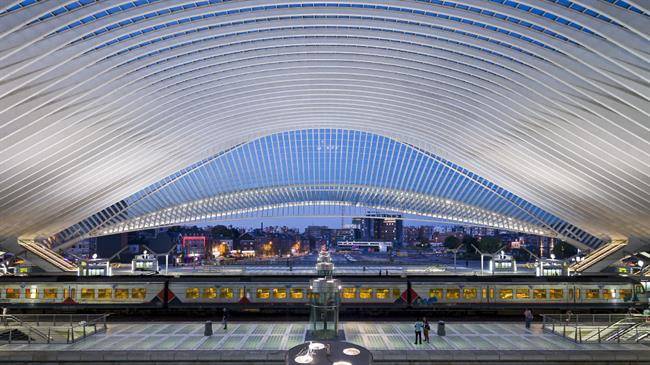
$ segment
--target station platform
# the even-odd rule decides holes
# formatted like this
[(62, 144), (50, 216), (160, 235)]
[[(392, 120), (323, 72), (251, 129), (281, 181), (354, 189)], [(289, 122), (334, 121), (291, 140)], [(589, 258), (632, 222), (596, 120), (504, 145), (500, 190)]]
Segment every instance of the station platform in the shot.
[[(227, 330), (223, 330), (220, 322), (213, 324), (214, 332), (212, 336), (203, 336), (204, 322), (149, 322), (145, 323), (110, 323), (106, 331), (73, 344), (0, 344), (0, 363), (4, 364), (24, 362), (31, 363), (88, 364), (182, 364), (186, 363), (281, 364), (286, 350), (303, 342), (309, 325), (305, 322), (266, 322), (262, 323), (242, 322), (229, 323)], [(347, 341), (364, 347), (371, 351), (376, 364), (478, 363), (484, 364), (497, 363), (575, 363), (650, 364), (650, 346), (643, 344), (580, 344), (543, 331), (540, 324), (534, 324), (530, 330), (525, 329), (522, 323), (494, 322), (447, 322), (446, 327), (447, 336), (437, 336), (434, 324), (429, 343), (414, 345), (413, 324), (408, 322), (343, 322), (342, 326)]]

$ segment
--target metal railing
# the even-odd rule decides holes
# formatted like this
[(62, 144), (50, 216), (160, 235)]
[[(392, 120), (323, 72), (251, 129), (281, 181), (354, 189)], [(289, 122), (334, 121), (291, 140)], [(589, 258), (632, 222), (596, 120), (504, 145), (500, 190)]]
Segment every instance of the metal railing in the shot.
[(542, 314), (542, 327), (544, 331), (553, 333), (578, 343), (650, 343), (650, 316), (639, 314), (578, 314), (568, 315)]
[(110, 314), (94, 315), (72, 314), (20, 314), (14, 315), (4, 314), (0, 316), (0, 343), (4, 342), (9, 343), (19, 342), (24, 343), (72, 343), (82, 340), (91, 335), (107, 331), (107, 318)]

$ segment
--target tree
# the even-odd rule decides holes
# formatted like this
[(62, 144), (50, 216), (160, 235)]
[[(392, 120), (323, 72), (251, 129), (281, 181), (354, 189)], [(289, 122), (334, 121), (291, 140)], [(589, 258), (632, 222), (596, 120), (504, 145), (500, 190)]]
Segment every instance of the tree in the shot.
[(477, 246), (482, 252), (487, 253), (494, 253), (494, 252), (502, 247), (502, 245), (501, 241), (499, 237), (491, 236), (484, 236), (486, 237), (482, 237)]
[(466, 252), (466, 257), (471, 258), (476, 258), (480, 256), (476, 251), (474, 247), (474, 246), (478, 247), (478, 241), (475, 237), (467, 235), (465, 235), (462, 240), (462, 244), (464, 245)]
[(460, 245), (461, 241), (455, 236), (451, 235), (451, 236), (446, 237), (443, 244), (447, 249), (454, 249), (458, 247)]
[(212, 227), (211, 232), (213, 236), (223, 238), (232, 238), (233, 236), (233, 232), (227, 227), (223, 225), (219, 225)]
[(554, 246), (552, 253), (554, 254), (557, 259), (565, 259), (577, 254), (577, 248), (567, 243), (568, 242), (558, 240)]

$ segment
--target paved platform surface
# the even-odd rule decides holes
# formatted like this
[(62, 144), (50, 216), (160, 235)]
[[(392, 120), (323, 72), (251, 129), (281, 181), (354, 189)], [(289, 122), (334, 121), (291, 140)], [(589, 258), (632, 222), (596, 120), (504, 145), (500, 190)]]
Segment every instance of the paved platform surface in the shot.
[[(145, 361), (165, 363), (173, 360), (177, 363), (190, 362), (209, 362), (222, 361), (256, 363), (281, 363), (286, 350), (303, 342), (307, 328), (307, 322), (255, 323), (231, 323), (225, 332), (219, 323), (214, 323), (214, 335), (207, 337), (203, 335), (203, 323), (158, 322), (154, 323), (110, 323), (107, 332), (95, 335), (74, 344), (0, 344), (0, 363), (24, 361), (33, 363), (37, 359), (59, 363), (69, 361), (102, 363), (121, 359), (118, 363)], [(619, 359), (625, 363), (647, 361), (650, 365), (650, 346), (642, 344), (578, 344), (549, 333), (542, 333), (540, 325), (534, 325), (532, 330), (525, 329), (521, 323), (486, 322), (476, 323), (450, 322), (446, 324), (447, 336), (439, 337), (432, 331), (429, 344), (415, 345), (413, 339), (412, 323), (402, 322), (342, 322), (347, 341), (358, 344), (371, 350), (377, 363), (420, 363), (446, 360), (449, 364), (456, 361), (489, 363), (489, 361), (522, 363), (522, 360), (536, 359), (543, 362), (549, 359), (590, 361)]]

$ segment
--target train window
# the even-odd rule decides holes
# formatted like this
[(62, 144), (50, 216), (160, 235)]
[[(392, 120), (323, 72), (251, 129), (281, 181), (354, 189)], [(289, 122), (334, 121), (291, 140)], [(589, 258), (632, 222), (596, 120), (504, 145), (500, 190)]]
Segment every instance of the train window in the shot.
[(615, 293), (613, 289), (603, 289), (602, 292), (603, 299), (612, 299), (615, 297)]
[(108, 288), (103, 288), (105, 289), (98, 289), (98, 299), (105, 300), (110, 300), (112, 297), (112, 289)]
[(45, 289), (44, 290), (44, 299), (56, 299), (57, 297), (58, 289), (54, 288), (47, 288)]
[(516, 288), (515, 298), (518, 299), (530, 299), (530, 291), (529, 289), (519, 288), (517, 290)]
[(273, 288), (273, 297), (276, 299), (286, 299), (287, 295), (287, 293), (286, 288)]
[(619, 289), (619, 294), (621, 299), (626, 300), (630, 300), (632, 296), (632, 290), (628, 289)]
[(38, 297), (38, 289), (35, 287), (37, 286), (32, 286), (25, 289), (25, 298), (28, 299), (37, 299)]
[(463, 298), (466, 299), (476, 299), (477, 295), (477, 288), (464, 288), (463, 291)]
[(5, 291), (7, 300), (8, 299), (19, 299), (20, 297), (20, 289), (16, 288), (7, 288)]
[(191, 299), (196, 299), (198, 298), (200, 293), (199, 288), (187, 288), (186, 291), (186, 298)]
[(563, 289), (550, 289), (549, 292), (550, 299), (562, 299), (564, 298)]
[(533, 298), (536, 299), (545, 299), (547, 298), (547, 294), (546, 289), (533, 289)]
[(290, 295), (292, 299), (303, 299), (304, 295), (304, 293), (303, 289), (297, 288), (291, 288), (290, 291)]
[(234, 296), (234, 292), (232, 288), (220, 288), (220, 292), (219, 294), (220, 298), (228, 299), (232, 299)]
[(256, 291), (256, 297), (260, 299), (269, 299), (270, 297), (270, 290), (267, 288), (258, 288)]
[(359, 294), (360, 299), (371, 299), (372, 297), (372, 289), (370, 288), (361, 288)]
[(499, 298), (501, 299), (508, 300), (513, 299), (513, 290), (511, 289), (500, 289), (499, 292)]
[(129, 290), (127, 289), (116, 289), (115, 292), (115, 299), (128, 299), (129, 297)]
[(390, 293), (389, 289), (382, 288), (378, 288), (377, 290), (376, 288), (376, 298), (379, 299), (388, 299), (389, 297), (389, 293)]
[(585, 295), (586, 299), (599, 299), (599, 290), (597, 289), (586, 289)]
[[(141, 299), (141, 300), (145, 299), (146, 293), (146, 288), (132, 288), (131, 293), (132, 300), (133, 299)], [(198, 297), (198, 292), (197, 295)]]
[(202, 294), (202, 298), (209, 299), (213, 299), (217, 297), (217, 289), (213, 287), (207, 287), (209, 288), (204, 288)]
[(487, 298), (487, 290), (486, 288), (482, 288), (481, 290), (482, 294), (482, 298), (485, 299)]
[(393, 291), (393, 296), (394, 298), (398, 298), (401, 297), (401, 292), (399, 288), (393, 288), (392, 293)]
[(446, 292), (446, 298), (449, 299), (459, 299), (460, 297), (460, 289), (447, 289)]
[(495, 288), (491, 287), (489, 289), (489, 295), (490, 299), (493, 299), (494, 297), (494, 289)]
[(429, 297), (431, 298), (442, 299), (443, 295), (443, 290), (438, 288), (436, 289), (430, 289), (429, 292)]
[(348, 287), (350, 288), (343, 288), (343, 298), (346, 299), (355, 299), (356, 297), (356, 288), (352, 287)]
[(82, 288), (81, 291), (81, 299), (94, 299), (95, 297), (95, 290), (90, 288)]

